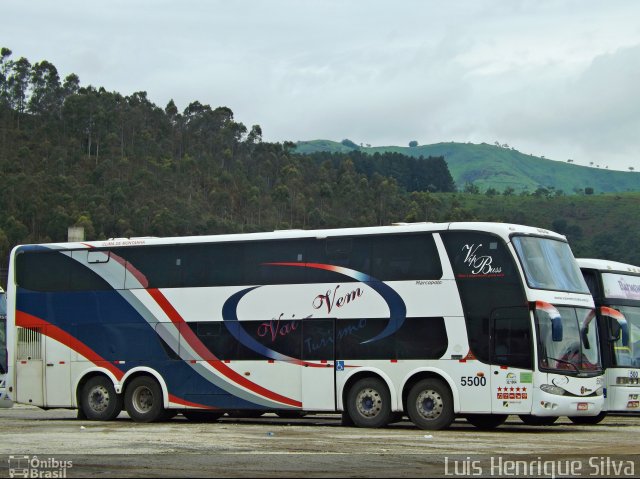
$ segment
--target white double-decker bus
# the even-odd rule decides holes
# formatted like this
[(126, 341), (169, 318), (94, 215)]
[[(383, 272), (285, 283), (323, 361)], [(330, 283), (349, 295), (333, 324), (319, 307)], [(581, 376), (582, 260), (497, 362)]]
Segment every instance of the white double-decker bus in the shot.
[(7, 311), (5, 291), (0, 286), (0, 408), (5, 408), (12, 407), (13, 404), (8, 395), (5, 386), (6, 374), (8, 366), (7, 348), (6, 339), (6, 315)]
[(574, 422), (581, 424), (594, 424), (600, 422), (608, 413), (640, 413), (640, 267), (607, 260), (578, 258), (578, 262), (594, 299), (598, 315), (598, 322), (602, 363), (605, 370), (605, 404), (602, 412), (596, 416), (583, 416), (571, 418)]
[(15, 401), (47, 408), (76, 408), (90, 420), (112, 420), (124, 409), (136, 421), (149, 422), (181, 413), (188, 418), (214, 420), (228, 411), (294, 413), (342, 410), (345, 419), (361, 427), (382, 427), (404, 413), (421, 429), (446, 429), (457, 415), (480, 427), (496, 427), (510, 414), (537, 416), (597, 416), (603, 407), (602, 376), (593, 301), (565, 238), (544, 229), (496, 223), (421, 224), (380, 227), (169, 238), (118, 239), (92, 242), (18, 246), (11, 253), (8, 291), (9, 391)]

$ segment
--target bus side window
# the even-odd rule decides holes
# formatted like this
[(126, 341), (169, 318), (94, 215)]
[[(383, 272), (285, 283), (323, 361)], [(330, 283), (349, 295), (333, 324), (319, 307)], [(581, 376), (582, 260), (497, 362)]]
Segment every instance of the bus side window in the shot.
[(432, 234), (412, 234), (408, 235), (391, 235), (374, 238), (372, 255), (373, 259), (372, 276), (384, 281), (419, 280), (442, 279), (442, 267), (438, 251)]
[(494, 311), (492, 315), (492, 329), (491, 333), (492, 351), (492, 363), (494, 364), (528, 369), (532, 369), (532, 355), (531, 338), (529, 322), (529, 313), (527, 308), (514, 307), (516, 308), (504, 308)]

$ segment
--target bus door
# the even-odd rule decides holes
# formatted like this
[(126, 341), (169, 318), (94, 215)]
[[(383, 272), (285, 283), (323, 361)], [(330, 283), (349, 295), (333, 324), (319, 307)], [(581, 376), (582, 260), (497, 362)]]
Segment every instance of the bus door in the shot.
[(70, 348), (62, 344), (51, 337), (45, 334), (44, 339), (45, 361), (44, 360), (45, 392), (45, 406), (50, 407), (69, 406), (72, 404), (71, 399), (71, 352)]
[(493, 311), (491, 321), (491, 372), (492, 414), (526, 414), (531, 412), (533, 387), (533, 380), (532, 339), (530, 325), (530, 315), (528, 309), (524, 307), (500, 308)]
[(71, 407), (71, 393), (70, 376), (71, 350), (67, 347), (47, 335), (48, 331), (38, 328), (18, 328), (18, 354), (16, 363), (17, 377), (16, 387), (17, 395), (17, 402), (39, 406), (53, 407), (60, 406)]
[(303, 320), (303, 333), (302, 356), (304, 364), (301, 368), (302, 406), (303, 410), (328, 411), (334, 411), (336, 407), (335, 376), (336, 367), (335, 356), (335, 319), (309, 319)]
[(16, 378), (16, 402), (38, 406), (44, 406), (44, 377), (43, 364), (44, 350), (42, 328), (26, 328), (18, 327), (17, 331)]

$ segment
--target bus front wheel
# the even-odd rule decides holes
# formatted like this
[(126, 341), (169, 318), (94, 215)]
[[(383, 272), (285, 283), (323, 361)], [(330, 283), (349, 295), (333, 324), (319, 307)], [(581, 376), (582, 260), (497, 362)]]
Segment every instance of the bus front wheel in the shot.
[(102, 376), (96, 376), (89, 379), (84, 385), (81, 392), (80, 403), (80, 407), (86, 418), (90, 420), (101, 421), (110, 421), (115, 419), (122, 410), (123, 403), (122, 396), (117, 394), (113, 385), (109, 378)]
[(164, 412), (162, 391), (160, 385), (153, 379), (147, 376), (141, 376), (132, 380), (125, 392), (125, 407), (127, 412), (132, 419), (137, 422), (153, 422), (161, 419)]
[(579, 425), (594, 425), (600, 423), (606, 416), (608, 412), (604, 411), (599, 414), (595, 416), (570, 416), (569, 418), (574, 424)]
[(417, 427), (427, 430), (440, 430), (449, 427), (455, 417), (453, 407), (453, 402), (452, 395), (447, 385), (437, 379), (423, 379), (414, 385), (410, 391), (407, 400), (407, 411), (410, 418)]
[(357, 427), (378, 428), (387, 426), (391, 417), (391, 405), (390, 394), (386, 385), (383, 381), (377, 378), (364, 378), (359, 380), (350, 388), (347, 399), (347, 410), (353, 422)]

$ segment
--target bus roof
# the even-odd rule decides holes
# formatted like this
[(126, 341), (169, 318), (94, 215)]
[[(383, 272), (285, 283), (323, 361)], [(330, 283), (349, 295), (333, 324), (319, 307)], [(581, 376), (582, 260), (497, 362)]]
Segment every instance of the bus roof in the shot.
[(313, 238), (319, 239), (346, 236), (401, 233), (434, 232), (447, 230), (464, 231), (482, 231), (496, 234), (506, 239), (513, 234), (543, 236), (566, 241), (564, 236), (545, 229), (515, 224), (484, 222), (468, 222), (430, 223), (398, 223), (388, 226), (363, 227), (310, 230), (293, 229), (289, 230), (278, 230), (271, 232), (245, 233), (196, 236), (170, 237), (145, 237), (115, 238), (97, 241), (54, 243), (43, 245), (55, 249), (70, 249), (107, 248), (131, 246), (217, 242), (252, 241), (263, 240)]
[(577, 262), (580, 268), (593, 269), (605, 272), (612, 272), (625, 273), (640, 274), (640, 267), (624, 263), (607, 260), (588, 258), (576, 258)]

